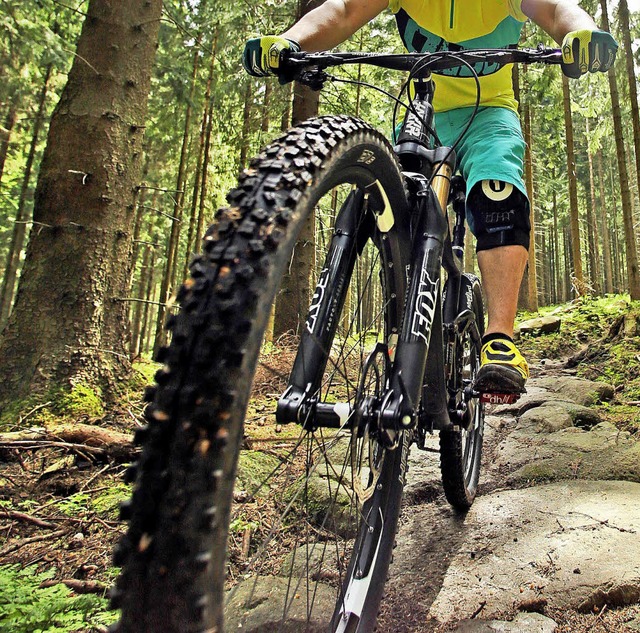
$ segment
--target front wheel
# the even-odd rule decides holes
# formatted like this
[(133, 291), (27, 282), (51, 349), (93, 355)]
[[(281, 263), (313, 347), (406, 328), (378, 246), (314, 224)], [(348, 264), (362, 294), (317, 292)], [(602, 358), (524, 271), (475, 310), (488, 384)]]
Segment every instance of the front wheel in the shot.
[[(454, 391), (458, 393), (457, 402), (465, 402), (462, 424), (455, 424), (452, 428), (440, 431), (440, 457), (443, 486), (447, 500), (456, 509), (466, 511), (471, 507), (476, 495), (480, 472), (484, 425), (484, 406), (477, 397), (470, 398), (472, 386), (480, 366), (480, 342), (472, 337), (471, 329), (467, 328), (456, 343), (455, 365), (448, 385), (450, 393)], [(477, 277), (466, 273), (462, 275), (461, 283), (458, 315), (469, 309), (474, 315), (478, 333), (481, 338), (484, 331), (483, 301), (480, 283)]]
[[(272, 144), (250, 165), (205, 238), (205, 253), (191, 265), (191, 277), (179, 294), (182, 309), (171, 326), (172, 334), (146, 416), (149, 423), (131, 504), (129, 529), (118, 548), (116, 562), (124, 567), (113, 600), (123, 610), (118, 633), (197, 633), (224, 630), (296, 632), (310, 631), (363, 632), (373, 629), (394, 541), (410, 436), (403, 437), (393, 452), (377, 441), (376, 429), (355, 421), (366, 402), (378, 397), (388, 381), (389, 351), (400, 327), (406, 284), (407, 231), (406, 200), (399, 168), (388, 141), (365, 123), (349, 117), (326, 117), (307, 121)], [(274, 300), (304, 319), (292, 324), (290, 334), (277, 340), (264, 337), (286, 313), (269, 318)], [(319, 412), (340, 422), (333, 429), (319, 422)], [(306, 406), (296, 408), (292, 392), (304, 394)], [(277, 407), (281, 425), (276, 431), (274, 415)]]

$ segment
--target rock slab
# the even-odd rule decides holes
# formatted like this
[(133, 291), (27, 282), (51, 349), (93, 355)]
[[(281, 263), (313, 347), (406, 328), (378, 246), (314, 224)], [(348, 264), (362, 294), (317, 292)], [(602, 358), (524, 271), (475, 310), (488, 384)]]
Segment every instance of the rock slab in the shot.
[(528, 601), (545, 600), (551, 607), (579, 609), (596, 602), (603, 593), (631, 600), (640, 589), (640, 508), (636, 502), (640, 494), (640, 484), (620, 481), (585, 481), (575, 480), (518, 490), (502, 491), (478, 498), (464, 521), (464, 538), (450, 564), (438, 595), (430, 609), (430, 616), (440, 622), (449, 622), (471, 617), (481, 606), (483, 618), (511, 610)]

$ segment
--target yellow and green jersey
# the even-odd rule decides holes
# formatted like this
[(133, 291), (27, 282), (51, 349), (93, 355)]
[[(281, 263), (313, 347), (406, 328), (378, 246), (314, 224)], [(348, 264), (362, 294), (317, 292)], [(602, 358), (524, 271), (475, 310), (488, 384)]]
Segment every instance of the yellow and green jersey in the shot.
[[(505, 48), (517, 45), (523, 23), (527, 19), (520, 9), (520, 0), (390, 0), (389, 6), (395, 14), (398, 28), (406, 49), (411, 52), (433, 52), (443, 50), (459, 50), (463, 48)], [(440, 111), (474, 105), (476, 100), (476, 83), (468, 68), (460, 67), (434, 76), (436, 87), (434, 99), (434, 109)], [(484, 106), (499, 106), (517, 111), (517, 105), (512, 88), (511, 65), (500, 67), (496, 64), (481, 63), (475, 65), (481, 87), (480, 104)]]

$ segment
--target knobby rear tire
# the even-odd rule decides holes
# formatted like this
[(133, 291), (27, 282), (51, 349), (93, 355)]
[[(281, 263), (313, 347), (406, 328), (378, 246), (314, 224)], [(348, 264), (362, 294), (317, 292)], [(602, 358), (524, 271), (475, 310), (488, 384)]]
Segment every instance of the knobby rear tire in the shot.
[[(181, 312), (168, 324), (173, 340), (157, 359), (164, 364), (155, 377), (157, 384), (147, 392), (146, 427), (137, 433), (136, 441), (144, 446), (141, 457), (127, 475), (135, 484), (131, 501), (123, 507), (123, 516), (130, 522), (114, 556), (115, 563), (123, 568), (112, 597), (113, 606), (122, 609), (120, 622), (112, 629), (121, 633), (182, 633), (223, 631), (223, 598), (225, 587), (227, 539), (238, 458), (243, 438), (244, 418), (270, 309), (301, 228), (321, 196), (339, 183), (352, 183), (377, 199), (388, 198), (397, 224), (406, 224), (406, 202), (397, 162), (388, 141), (364, 122), (343, 115), (313, 119), (292, 130), (264, 150), (241, 175), (238, 187), (228, 195), (229, 206), (220, 210), (204, 239), (204, 254), (192, 261), (190, 277), (177, 294)], [(384, 513), (384, 530), (375, 559), (375, 579), (365, 597), (364, 611), (348, 623), (333, 615), (332, 631), (370, 631), (376, 617), (394, 541), (409, 440), (407, 436), (400, 449), (383, 456), (379, 482), (385, 491), (366, 503), (376, 503), (376, 513)], [(395, 260), (387, 245), (390, 238), (387, 232), (376, 245), (386, 267), (402, 271), (393, 293), (382, 283), (384, 321), (399, 321), (404, 290), (404, 259)], [(348, 571), (340, 570), (341, 594), (353, 579), (357, 556), (368, 531), (362, 516)], [(327, 630), (332, 616), (326, 612), (321, 627), (282, 624), (272, 630)], [(337, 598), (336, 614), (343, 601)]]
[[(480, 473), (484, 426), (484, 405), (475, 397), (469, 404), (469, 413), (471, 420), (467, 428), (454, 428), (440, 431), (440, 462), (443, 486), (446, 498), (451, 505), (458, 510), (465, 511), (470, 508), (476, 496)], [(484, 321), (482, 291), (479, 279), (473, 275), (464, 273), (462, 277), (458, 313), (470, 310), (474, 313), (480, 338), (484, 333)], [(480, 343), (473, 341), (468, 331), (462, 338), (458, 355), (459, 360), (457, 369), (458, 375), (457, 384), (467, 387), (473, 383), (480, 364)]]

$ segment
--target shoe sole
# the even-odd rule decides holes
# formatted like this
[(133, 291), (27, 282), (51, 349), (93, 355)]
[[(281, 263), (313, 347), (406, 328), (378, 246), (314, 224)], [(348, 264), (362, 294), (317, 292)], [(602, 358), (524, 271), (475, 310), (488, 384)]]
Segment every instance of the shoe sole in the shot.
[(486, 365), (480, 368), (473, 386), (474, 390), (480, 393), (513, 394), (520, 394), (525, 391), (524, 386), (526, 381), (516, 369), (506, 366), (498, 366)]

